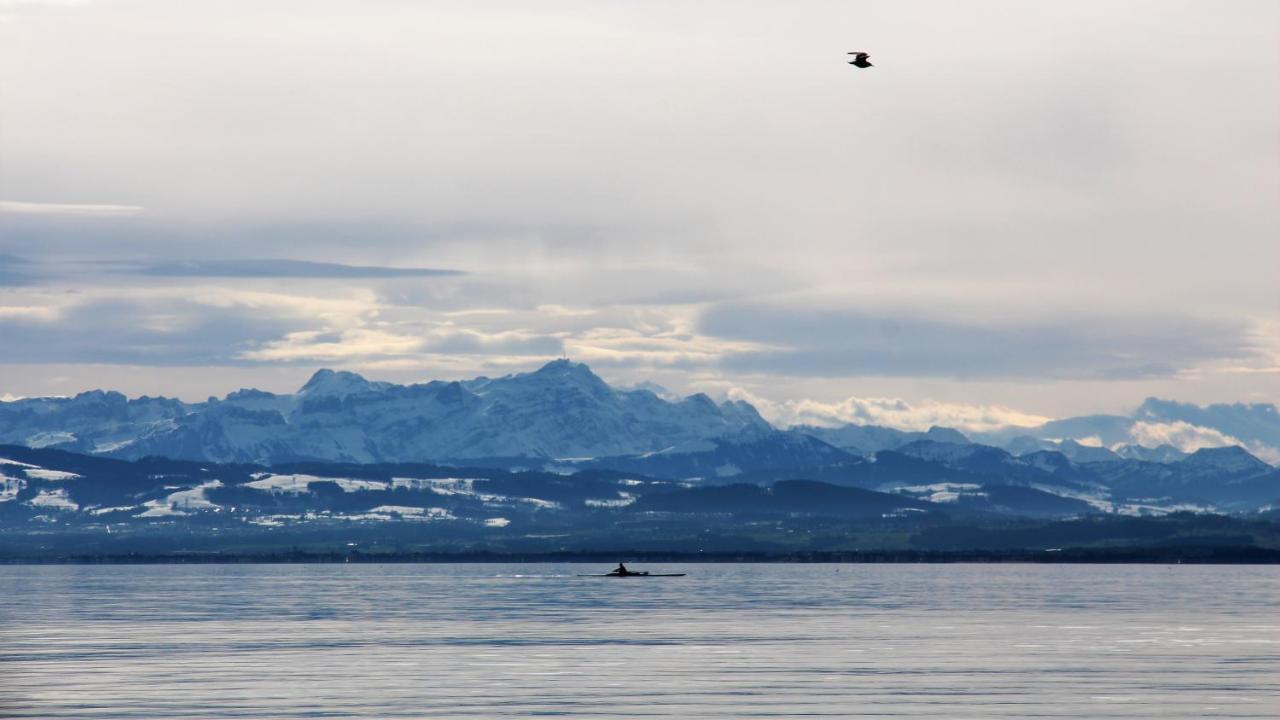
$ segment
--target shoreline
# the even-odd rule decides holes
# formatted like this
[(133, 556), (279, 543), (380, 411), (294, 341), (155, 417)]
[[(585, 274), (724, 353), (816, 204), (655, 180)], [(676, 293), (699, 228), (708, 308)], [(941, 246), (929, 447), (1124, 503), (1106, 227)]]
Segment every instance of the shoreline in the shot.
[(776, 553), (754, 552), (661, 552), (618, 549), (614, 550), (530, 553), (461, 552), (392, 552), (382, 553), (298, 551), (249, 553), (197, 552), (98, 554), (31, 554), (0, 556), (0, 565), (96, 565), (229, 564), (483, 564), (615, 563), (619, 558), (634, 563), (738, 564), (1090, 564), (1157, 564), (1280, 565), (1280, 549), (1252, 547), (1214, 547), (1194, 546), (1174, 548), (1065, 548), (1060, 550), (958, 551), (825, 551)]

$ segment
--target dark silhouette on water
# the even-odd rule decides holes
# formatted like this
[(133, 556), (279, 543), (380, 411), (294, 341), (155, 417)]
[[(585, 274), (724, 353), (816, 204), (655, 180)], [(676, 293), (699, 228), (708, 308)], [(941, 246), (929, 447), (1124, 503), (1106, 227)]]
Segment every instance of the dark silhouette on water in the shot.
[(673, 577), (684, 577), (685, 573), (652, 573), (648, 571), (634, 571), (628, 570), (622, 562), (619, 562), (618, 567), (608, 573), (579, 575), (579, 577), (605, 577), (609, 578), (638, 577), (668, 578)]
[(849, 64), (861, 68), (866, 68), (873, 67), (872, 63), (869, 62), (869, 53), (858, 51), (846, 53), (855, 56), (854, 60), (849, 61)]

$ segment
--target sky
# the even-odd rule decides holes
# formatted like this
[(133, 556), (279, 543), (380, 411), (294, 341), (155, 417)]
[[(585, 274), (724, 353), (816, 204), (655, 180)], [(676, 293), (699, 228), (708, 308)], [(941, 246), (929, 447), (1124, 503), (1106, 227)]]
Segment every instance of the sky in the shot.
[[(1280, 6), (1273, 2), (696, 2), (440, 2), (0, 0), (0, 398), (71, 393), (97, 387), (198, 399), (248, 386), (290, 393), (320, 366), (355, 370), (371, 378), (403, 382), (523, 372), (565, 355), (620, 385), (652, 380), (672, 390), (749, 399), (779, 422), (873, 416), (974, 428), (1133, 408), (1149, 395), (1193, 402), (1275, 402), (1280, 392)], [(870, 51), (873, 69), (846, 65), (850, 50)]]

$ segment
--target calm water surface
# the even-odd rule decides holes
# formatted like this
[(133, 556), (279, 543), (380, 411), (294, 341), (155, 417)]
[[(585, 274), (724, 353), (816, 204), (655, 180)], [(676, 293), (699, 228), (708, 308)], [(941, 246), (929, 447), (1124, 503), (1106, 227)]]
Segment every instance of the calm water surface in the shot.
[(964, 565), (666, 565), (649, 569), (690, 573), (686, 578), (617, 580), (574, 577), (608, 568), (577, 565), (258, 565), (254, 566), (0, 566), (0, 714), (7, 717), (152, 718), (530, 717), (723, 718), (784, 717), (1225, 717), (1276, 718), (1280, 709), (1280, 567)]

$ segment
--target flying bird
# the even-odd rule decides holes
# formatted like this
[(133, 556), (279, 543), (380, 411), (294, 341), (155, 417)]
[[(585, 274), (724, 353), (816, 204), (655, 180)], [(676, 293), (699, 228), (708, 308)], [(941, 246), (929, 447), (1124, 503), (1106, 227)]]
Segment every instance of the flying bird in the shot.
[(869, 62), (869, 53), (858, 51), (856, 52), (849, 52), (847, 54), (856, 56), (853, 60), (849, 61), (849, 64), (859, 68), (864, 68), (873, 67), (872, 63)]

